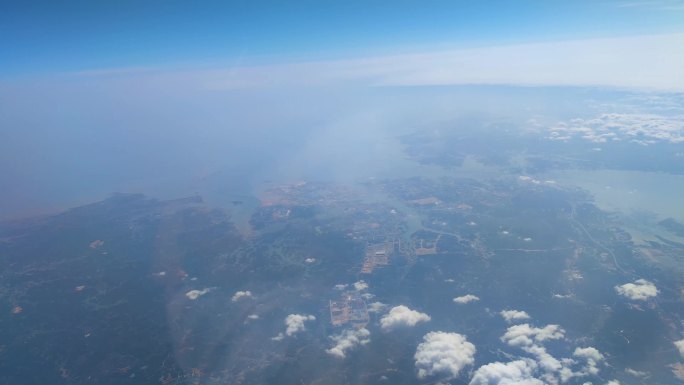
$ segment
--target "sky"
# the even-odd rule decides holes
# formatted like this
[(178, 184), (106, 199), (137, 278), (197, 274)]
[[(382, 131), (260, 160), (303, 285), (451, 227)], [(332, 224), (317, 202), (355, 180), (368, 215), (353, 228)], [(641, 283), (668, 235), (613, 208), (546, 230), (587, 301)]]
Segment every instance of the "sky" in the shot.
[[(453, 121), (459, 109), (513, 116), (531, 106), (547, 104), (522, 90), (510, 91), (509, 86), (596, 87), (684, 92), (684, 0), (502, 1), (202, 1), (23, 1), (0, 4), (0, 179), (8, 186), (0, 192), (0, 218), (31, 215), (101, 199), (113, 192), (143, 192), (169, 198), (198, 191), (198, 184), (208, 175), (227, 175), (247, 192), (262, 180), (328, 174), (343, 178), (394, 168), (397, 157), (395, 145), (385, 139), (428, 119)], [(484, 90), (465, 88), (447, 94), (448, 86), (487, 85)]]
[(258, 1), (205, 1), (200, 3), (187, 1), (29, 1), (3, 2), (0, 13), (0, 76), (5, 79), (77, 71), (125, 68), (171, 68), (176, 69), (219, 68), (225, 66), (286, 63), (313, 60), (330, 60), (427, 51), (599, 38), (664, 34), (684, 32), (684, 2), (676, 0), (504, 1)]

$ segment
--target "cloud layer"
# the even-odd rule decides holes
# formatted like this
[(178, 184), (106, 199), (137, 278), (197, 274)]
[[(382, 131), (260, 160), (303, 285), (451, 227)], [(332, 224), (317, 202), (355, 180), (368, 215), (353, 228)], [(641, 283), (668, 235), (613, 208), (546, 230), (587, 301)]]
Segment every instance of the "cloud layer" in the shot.
[(549, 129), (549, 139), (565, 141), (573, 139), (581, 139), (597, 143), (601, 143), (613, 141), (629, 141), (646, 145), (661, 142), (680, 143), (684, 142), (684, 116), (664, 116), (652, 114), (630, 114), (608, 113), (589, 119), (576, 118), (568, 122), (561, 122)]
[[(238, 88), (298, 86), (305, 85), (354, 85), (387, 86), (489, 84), (556, 86), (601, 86), (672, 90), (684, 90), (684, 77), (680, 76), (684, 63), (684, 51), (674, 48), (684, 46), (684, 34), (671, 34), (535, 43), (381, 56), (341, 60), (316, 61), (188, 72), (175, 75), (203, 85), (207, 88), (234, 89)], [(78, 75), (92, 77), (94, 73), (83, 73)]]

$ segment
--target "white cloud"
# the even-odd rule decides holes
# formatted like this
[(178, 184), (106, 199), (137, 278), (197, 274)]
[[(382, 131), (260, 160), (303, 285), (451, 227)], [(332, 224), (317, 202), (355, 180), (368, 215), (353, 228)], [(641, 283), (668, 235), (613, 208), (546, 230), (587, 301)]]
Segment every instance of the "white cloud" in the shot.
[(684, 363), (678, 362), (668, 365), (668, 366), (671, 370), (672, 374), (679, 380), (684, 380)]
[(363, 328), (361, 329), (351, 329), (345, 330), (338, 335), (330, 337), (335, 344), (332, 348), (326, 350), (327, 353), (340, 358), (345, 358), (347, 352), (359, 345), (364, 345), (370, 342), (370, 333), (367, 329)]
[(474, 364), (474, 355), (476, 351), (476, 346), (467, 341), (466, 337), (458, 333), (436, 332), (430, 332), (424, 336), (423, 342), (418, 345), (415, 355), (415, 364), (418, 370), (418, 378), (422, 379), (426, 377), (436, 375), (443, 376), (447, 378), (453, 378), (457, 377), (462, 368)]
[(592, 360), (596, 362), (603, 360), (604, 356), (595, 348), (591, 347), (585, 348), (576, 348), (573, 354), (573, 356)]
[(290, 314), (285, 318), (286, 330), (286, 335), (290, 336), (303, 331), (306, 330), (304, 323), (307, 321), (312, 321), (316, 320), (316, 316), (310, 315)]
[(684, 357), (684, 339), (680, 339), (682, 340), (675, 341), (674, 344), (678, 350), (683, 359)]
[(585, 375), (587, 374), (594, 375), (598, 374), (599, 371), (598, 367), (598, 363), (604, 360), (604, 356), (596, 349), (592, 347), (585, 348), (576, 348), (573, 354), (574, 357), (583, 358), (587, 361), (585, 367), (581, 370), (580, 374)]
[(509, 327), (506, 332), (501, 338), (502, 340), (512, 346), (528, 346), (538, 342), (542, 342), (548, 340), (564, 339), (564, 330), (557, 325), (548, 325), (542, 328), (533, 327), (528, 324), (518, 324)]
[(244, 298), (248, 298), (252, 296), (252, 293), (249, 291), (238, 291), (232, 296), (231, 300), (232, 302), (236, 302), (241, 299)]
[[(599, 374), (598, 364), (604, 360), (604, 356), (596, 349), (592, 347), (576, 348), (573, 354), (574, 359), (570, 358), (558, 359), (549, 353), (542, 344), (546, 341), (564, 339), (564, 331), (559, 325), (547, 325), (541, 328), (533, 327), (528, 324), (510, 326), (500, 339), (509, 345), (517, 347), (534, 356), (536, 366), (542, 373), (538, 378), (548, 384), (566, 383), (572, 378)], [(577, 369), (572, 368), (583, 365)]]
[(478, 301), (481, 299), (480, 298), (476, 296), (471, 294), (467, 294), (467, 295), (457, 297), (453, 299), (453, 303), (454, 302), (458, 304), (466, 304), (470, 302)]
[(534, 184), (539, 184), (543, 183), (541, 181), (528, 176), (519, 176), (518, 178), (520, 181), (527, 182)]
[(340, 291), (344, 290), (349, 286), (346, 284), (337, 284), (334, 286), (335, 290), (340, 290)]
[(260, 318), (259, 315), (255, 314), (251, 314), (250, 316), (249, 314), (247, 318), (251, 320), (256, 320)]
[[(534, 344), (530, 344), (532, 345), (522, 347), (523, 350), (535, 356), (537, 360), (538, 365), (544, 370), (549, 373), (553, 373), (560, 372), (563, 367), (560, 360), (557, 359), (547, 352), (546, 348), (540, 345)], [(566, 373), (566, 377), (570, 374)]]
[(271, 338), (271, 340), (276, 341), (280, 341), (284, 339), (285, 337), (283, 333), (281, 332), (282, 333), (277, 333), (279, 334)]
[(531, 318), (528, 313), (524, 311), (512, 310), (504, 310), (500, 312), (500, 314), (507, 322), (512, 322), (522, 320), (527, 320)]
[(476, 370), (469, 384), (470, 385), (545, 385), (544, 382), (534, 377), (534, 373), (537, 367), (536, 363), (532, 360), (528, 359), (524, 359), (506, 363), (496, 362), (482, 366)]
[(635, 377), (648, 377), (649, 375), (649, 373), (643, 371), (639, 371), (631, 368), (626, 368), (625, 371), (628, 374)]
[(684, 116), (664, 116), (652, 114), (632, 114), (606, 113), (590, 119), (573, 119), (568, 122), (561, 122), (550, 128), (548, 139), (566, 141), (572, 139), (581, 139), (597, 143), (602, 143), (612, 141), (630, 141), (642, 144), (648, 144), (659, 142), (684, 143)]
[(657, 295), (659, 291), (654, 284), (648, 281), (643, 279), (639, 279), (633, 283), (629, 283), (614, 287), (617, 293), (632, 300), (646, 300)]
[(381, 328), (384, 330), (388, 330), (400, 326), (415, 326), (417, 323), (430, 321), (431, 317), (427, 314), (412, 310), (402, 304), (393, 308), (384, 316), (380, 319)]
[(195, 300), (201, 296), (202, 296), (210, 292), (212, 290), (209, 288), (205, 288), (201, 290), (191, 290), (186, 293), (185, 294), (187, 298), (191, 300)]
[(306, 258), (304, 263), (311, 264), (316, 262), (316, 259), (314, 258)]
[(358, 291), (362, 291), (367, 289), (368, 288), (368, 284), (365, 281), (361, 280), (356, 282), (353, 285), (355, 290)]
[(387, 306), (387, 305), (380, 302), (372, 302), (374, 303), (370, 303), (367, 307), (368, 312), (373, 313), (378, 313), (384, 310)]
[(203, 84), (208, 88), (238, 88), (279, 86), (352, 84), (376, 86), (451, 85), (462, 84), (559, 85), (584, 86), (605, 86), (673, 90), (684, 90), (684, 79), (680, 76), (684, 63), (684, 51), (674, 48), (684, 46), (684, 33), (549, 42), (382, 56), (355, 59), (306, 62), (250, 67), (234, 67), (224, 70), (192, 71), (175, 75)]
[(617, 380), (612, 380), (608, 381), (609, 382), (605, 384), (607, 385), (620, 385), (620, 382)]

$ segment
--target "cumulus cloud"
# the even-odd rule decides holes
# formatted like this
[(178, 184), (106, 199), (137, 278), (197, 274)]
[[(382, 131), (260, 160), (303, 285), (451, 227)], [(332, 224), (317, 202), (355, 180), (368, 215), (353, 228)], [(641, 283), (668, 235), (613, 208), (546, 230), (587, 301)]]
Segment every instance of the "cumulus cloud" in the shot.
[(334, 286), (335, 290), (344, 290), (349, 286), (346, 284), (337, 284)]
[(589, 347), (576, 348), (573, 354), (574, 358), (565, 358), (559, 359), (550, 354), (543, 345), (544, 341), (564, 339), (565, 332), (559, 325), (547, 325), (540, 328), (531, 326), (527, 324), (509, 326), (501, 340), (511, 346), (517, 347), (533, 356), (535, 365), (539, 372), (537, 378), (547, 384), (567, 383), (572, 378), (599, 374), (599, 363), (604, 360), (604, 356), (595, 348)]
[(536, 363), (532, 360), (528, 359), (523, 359), (506, 363), (496, 362), (482, 366), (476, 370), (469, 384), (470, 385), (545, 385), (544, 382), (534, 377), (534, 373), (537, 367)]
[(402, 304), (393, 308), (385, 315), (381, 318), (380, 322), (382, 330), (387, 330), (401, 326), (407, 326), (411, 327), (416, 325), (417, 323), (430, 321), (431, 317), (427, 314), (412, 310)]
[(532, 344), (530, 345), (521, 347), (523, 350), (535, 356), (538, 364), (543, 370), (549, 373), (555, 373), (560, 372), (561, 376), (569, 378), (573, 375), (570, 370), (561, 371), (564, 369), (563, 365), (560, 360), (554, 357), (549, 353), (547, 352), (546, 348), (540, 345), (536, 344)]
[(280, 341), (284, 339), (285, 337), (283, 333), (281, 332), (282, 333), (277, 333), (279, 334), (271, 338), (271, 340), (276, 341)]
[(256, 320), (260, 318), (259, 315), (255, 314), (249, 314), (247, 318), (251, 320)]
[(338, 335), (332, 336), (330, 338), (335, 344), (332, 348), (325, 350), (329, 354), (341, 358), (345, 358), (347, 352), (360, 345), (364, 345), (370, 342), (370, 333), (367, 329), (364, 328), (360, 329), (351, 329), (345, 330)]
[(476, 346), (467, 341), (466, 337), (458, 333), (436, 332), (430, 332), (424, 336), (423, 342), (418, 345), (416, 352), (414, 356), (416, 368), (418, 369), (418, 378), (422, 379), (426, 377), (435, 375), (442, 376), (448, 379), (457, 377), (462, 368), (474, 364), (474, 355), (476, 351)]
[(356, 282), (353, 285), (355, 290), (358, 291), (362, 291), (367, 289), (368, 288), (368, 284), (365, 281), (361, 280)]
[(209, 288), (205, 288), (201, 290), (191, 290), (186, 293), (185, 294), (187, 298), (191, 300), (195, 300), (201, 296), (202, 296), (210, 292), (212, 290)]
[(248, 298), (252, 296), (252, 293), (249, 291), (238, 291), (232, 296), (231, 300), (232, 302), (236, 302), (243, 298)]
[(315, 316), (311, 315), (290, 314), (285, 318), (286, 330), (286, 335), (290, 336), (303, 331), (306, 330), (304, 322), (309, 321), (313, 321), (317, 318)]
[(588, 347), (586, 348), (576, 348), (573, 354), (573, 356), (580, 358), (584, 358), (586, 361), (586, 366), (582, 369), (581, 374), (588, 374), (595, 375), (599, 373), (598, 364), (599, 362), (603, 361), (604, 357), (598, 350), (592, 347)]
[(564, 330), (557, 325), (548, 325), (542, 328), (533, 327), (528, 324), (521, 324), (509, 327), (507, 331), (501, 339), (511, 346), (520, 347), (522, 350), (535, 356), (538, 366), (547, 373), (541, 377), (548, 383), (557, 383), (556, 377), (557, 373), (563, 380), (567, 380), (573, 376), (573, 372), (567, 368), (557, 359), (547, 352), (546, 348), (539, 344), (547, 340), (552, 340), (564, 338)]
[(387, 305), (380, 302), (375, 302), (368, 304), (367, 308), (368, 312), (373, 313), (378, 313), (384, 310), (387, 306)]
[(470, 302), (478, 301), (481, 299), (480, 298), (476, 296), (471, 294), (467, 294), (467, 295), (457, 297), (453, 299), (453, 302), (459, 304), (466, 304)]
[(548, 325), (542, 328), (533, 327), (528, 324), (521, 324), (519, 325), (514, 325), (509, 327), (506, 332), (501, 338), (502, 340), (512, 346), (528, 346), (538, 342), (542, 342), (548, 340), (564, 339), (564, 330), (558, 325)]
[(620, 385), (620, 382), (617, 380), (612, 380), (608, 381), (609, 382), (605, 384), (607, 385)]
[(511, 323), (517, 321), (523, 320), (527, 320), (531, 318), (528, 313), (524, 311), (512, 310), (504, 310), (500, 312), (500, 314), (507, 322)]
[(646, 300), (657, 295), (659, 291), (654, 284), (649, 281), (643, 279), (639, 279), (632, 283), (628, 283), (623, 285), (615, 286), (615, 289), (618, 294), (623, 296), (632, 300)]
[(573, 354), (573, 356), (592, 360), (596, 362), (603, 360), (604, 356), (595, 348), (591, 347), (585, 348), (576, 348)]
[(684, 339), (680, 339), (682, 340), (675, 341), (674, 344), (678, 350), (683, 359), (684, 357)]

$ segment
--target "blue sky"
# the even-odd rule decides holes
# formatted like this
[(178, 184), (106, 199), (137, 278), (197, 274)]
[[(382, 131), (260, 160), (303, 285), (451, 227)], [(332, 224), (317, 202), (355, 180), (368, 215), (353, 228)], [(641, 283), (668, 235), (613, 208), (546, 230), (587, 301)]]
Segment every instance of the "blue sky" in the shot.
[(501, 45), (517, 43), (667, 33), (684, 31), (684, 4), (680, 1), (398, 1), (204, 1), (29, 1), (3, 4), (0, 13), (0, 76), (4, 77), (110, 68), (159, 66), (188, 68), (219, 66), (239, 60), (241, 64), (250, 63), (267, 64), (314, 59), (331, 59), (433, 49)]

